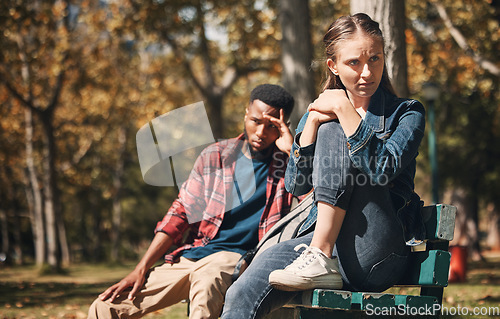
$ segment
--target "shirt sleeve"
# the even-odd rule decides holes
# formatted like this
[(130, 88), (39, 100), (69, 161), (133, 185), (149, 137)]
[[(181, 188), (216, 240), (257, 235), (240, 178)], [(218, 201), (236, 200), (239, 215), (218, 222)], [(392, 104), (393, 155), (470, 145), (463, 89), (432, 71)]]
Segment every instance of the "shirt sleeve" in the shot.
[(307, 112), (302, 118), (297, 127), (296, 134), (292, 147), (285, 176), (285, 186), (287, 191), (296, 196), (300, 196), (309, 192), (312, 188), (312, 175), (315, 143), (302, 147), (299, 146), (300, 135), (304, 127), (309, 113)]

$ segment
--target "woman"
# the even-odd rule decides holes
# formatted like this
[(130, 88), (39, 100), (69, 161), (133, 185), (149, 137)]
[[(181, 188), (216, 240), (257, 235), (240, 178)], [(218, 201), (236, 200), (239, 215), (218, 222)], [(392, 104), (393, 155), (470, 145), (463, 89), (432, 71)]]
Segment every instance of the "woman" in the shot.
[(327, 78), (323, 91), (311, 105), (299, 124), (286, 173), (287, 190), (296, 195), (302, 195), (314, 188), (315, 206), (297, 238), (273, 246), (256, 258), (250, 266), (228, 291), (222, 318), (258, 318), (288, 302), (300, 290), (319, 288), (344, 289), (354, 291), (382, 291), (396, 283), (404, 271), (410, 245), (417, 243), (423, 229), (420, 213), (421, 201), (413, 190), (418, 148), (424, 133), (425, 118), (423, 106), (417, 101), (397, 98), (388, 79), (385, 62), (383, 37), (378, 24), (364, 13), (337, 19), (329, 28), (323, 39), (326, 49)]

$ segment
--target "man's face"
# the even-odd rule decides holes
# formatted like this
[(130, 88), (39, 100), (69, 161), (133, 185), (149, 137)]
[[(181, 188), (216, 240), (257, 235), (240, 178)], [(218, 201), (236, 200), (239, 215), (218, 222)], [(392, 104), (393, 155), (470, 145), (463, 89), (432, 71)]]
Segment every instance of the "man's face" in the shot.
[(279, 118), (279, 109), (271, 106), (257, 99), (250, 103), (246, 110), (246, 113), (244, 122), (245, 130), (249, 146), (250, 146), (252, 151), (257, 152), (262, 152), (274, 145), (274, 143), (280, 136), (278, 128), (268, 120), (264, 118), (263, 114), (267, 114), (274, 117)]

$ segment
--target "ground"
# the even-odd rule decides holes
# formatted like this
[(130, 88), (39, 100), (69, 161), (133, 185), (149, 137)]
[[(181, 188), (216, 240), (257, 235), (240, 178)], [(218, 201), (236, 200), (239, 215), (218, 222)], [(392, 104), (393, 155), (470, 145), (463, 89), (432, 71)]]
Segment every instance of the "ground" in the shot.
[[(5, 268), (0, 268), (0, 319), (14, 319), (23, 318), (28, 319), (55, 318), (74, 319), (87, 318), (88, 308), (97, 295), (122, 278), (133, 268), (134, 264), (117, 266), (101, 265), (77, 265), (69, 267), (67, 275), (38, 275), (38, 271), (32, 266)], [(186, 303), (181, 303), (145, 317), (151, 319), (161, 319), (166, 318), (170, 319), (187, 318), (187, 308)]]
[[(124, 276), (134, 267), (132, 263), (118, 266), (100, 265), (75, 265), (68, 268), (66, 275), (50, 275), (40, 276), (34, 266), (10, 267), (0, 266), (0, 319), (35, 318), (33, 319), (48, 318), (52, 319), (60, 318), (71, 319), (86, 318), (88, 307), (94, 298), (101, 292)], [(468, 316), (466, 318), (500, 318), (500, 254), (484, 253), (485, 261), (468, 263), (467, 281), (462, 283), (451, 283), (445, 290), (443, 306), (453, 311), (461, 308), (462, 314), (466, 312), (470, 314), (474, 311), (486, 312), (496, 310), (498, 315)], [(181, 303), (145, 317), (151, 319), (167, 319), (187, 318), (187, 307), (186, 303)], [(413, 292), (406, 288), (396, 288), (396, 290), (406, 289), (402, 292), (394, 291), (400, 293), (408, 293)]]

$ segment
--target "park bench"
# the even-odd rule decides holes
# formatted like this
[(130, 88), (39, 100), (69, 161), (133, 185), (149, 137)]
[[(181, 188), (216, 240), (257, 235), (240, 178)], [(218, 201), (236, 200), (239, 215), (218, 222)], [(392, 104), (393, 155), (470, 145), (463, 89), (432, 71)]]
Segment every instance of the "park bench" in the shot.
[(426, 232), (425, 243), (412, 251), (405, 275), (396, 287), (404, 286), (417, 287), (420, 292), (413, 295), (390, 293), (394, 288), (382, 293), (360, 292), (354, 292), (338, 290), (318, 289), (303, 292), (288, 304), (268, 315), (265, 319), (354, 318), (371, 318), (379, 316), (401, 318), (401, 317), (436, 318), (440, 317), (444, 288), (448, 283), (450, 260), (449, 243), (453, 238), (456, 210), (454, 206), (443, 204), (425, 206), (422, 211)]

